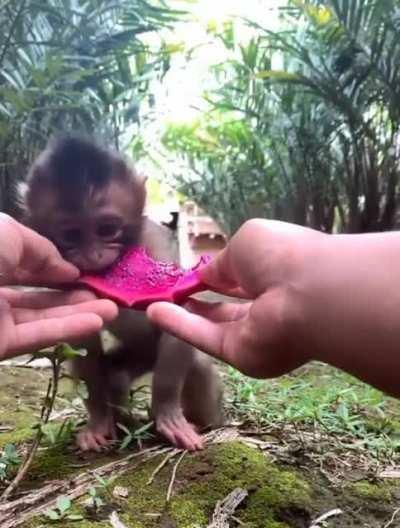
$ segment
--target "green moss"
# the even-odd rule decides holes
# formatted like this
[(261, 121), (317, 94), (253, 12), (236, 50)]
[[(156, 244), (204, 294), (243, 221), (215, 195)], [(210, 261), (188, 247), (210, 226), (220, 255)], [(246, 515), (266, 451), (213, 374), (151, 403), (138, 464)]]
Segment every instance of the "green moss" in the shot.
[(0, 448), (2, 448), (7, 444), (21, 444), (33, 438), (35, 434), (35, 432), (30, 425), (24, 427), (25, 422), (31, 422), (32, 415), (30, 412), (30, 415), (20, 416), (22, 423), (20, 426), (15, 418), (13, 425), (15, 429), (9, 432), (3, 433), (0, 436)]
[[(173, 490), (173, 497), (167, 506), (165, 500), (174, 460), (157, 474), (152, 484), (148, 485), (149, 477), (163, 458), (158, 458), (143, 464), (116, 480), (114, 484), (128, 488), (130, 496), (126, 499), (111, 499), (119, 510), (119, 516), (124, 523), (132, 528), (154, 528), (161, 525), (160, 515), (170, 517), (171, 524), (181, 528), (194, 528), (207, 526), (217, 501), (222, 500), (236, 487), (242, 487), (249, 491), (249, 496), (237, 510), (236, 516), (246, 523), (247, 528), (288, 528), (290, 524), (285, 524), (292, 511), (301, 511), (307, 519), (311, 496), (310, 488), (296, 473), (279, 469), (262, 453), (239, 442), (233, 442), (213, 446), (202, 452), (186, 456), (178, 469)], [(66, 520), (61, 525), (67, 528), (90, 528), (108, 526), (107, 522), (95, 522), (87, 520), (72, 523)], [(40, 525), (47, 526), (53, 525), (40, 516), (24, 528), (35, 528)]]
[[(63, 519), (59, 521), (55, 522), (49, 521), (45, 516), (41, 515), (22, 525), (23, 528), (40, 528), (45, 526), (49, 526), (63, 528), (98, 528), (105, 527), (110, 528), (110, 523), (108, 520), (100, 521), (91, 521), (86, 519), (82, 521), (71, 521), (67, 519)], [(84, 515), (83, 509), (79, 508), (71, 508), (71, 513)]]
[[(186, 483), (185, 487), (171, 503), (171, 514), (179, 527), (188, 528), (197, 524), (202, 525), (207, 524), (217, 501), (223, 499), (236, 487), (242, 487), (250, 491), (245, 508), (238, 508), (237, 517), (247, 523), (248, 528), (264, 527), (269, 526), (277, 528), (283, 528), (287, 525), (282, 523), (280, 517), (282, 510), (296, 508), (307, 510), (310, 503), (310, 490), (308, 485), (294, 472), (283, 471), (273, 465), (264, 454), (239, 442), (232, 442), (211, 447), (207, 453), (198, 455), (193, 462), (188, 460), (182, 469), (186, 475), (194, 474), (198, 471), (203, 474), (200, 479), (191, 485)], [(209, 473), (205, 472), (208, 465), (211, 470)]]
[[(2, 389), (0, 392), (0, 426), (5, 427), (10, 427), (10, 431), (0, 433), (0, 450), (6, 443), (20, 444), (29, 440), (35, 436), (36, 431), (31, 427), (38, 423), (42, 402), (45, 395), (50, 374), (48, 370), (6, 367), (2, 367), (0, 371), (0, 385)], [(69, 380), (61, 380), (60, 385), (59, 396), (66, 396), (72, 394), (71, 384)]]
[(73, 457), (65, 453), (65, 445), (60, 444), (44, 449), (38, 452), (29, 471), (28, 480), (28, 484), (38, 480), (42, 480), (63, 479), (77, 472), (77, 468), (72, 465), (74, 461)]
[(379, 484), (371, 483), (367, 481), (358, 481), (360, 482), (353, 483), (346, 486), (346, 490), (355, 497), (369, 501), (377, 501), (390, 502), (392, 498), (392, 490), (390, 485), (385, 483)]
[(9, 427), (11, 430), (0, 434), (0, 448), (8, 443), (19, 444), (33, 437), (35, 433), (32, 427), (37, 421), (37, 417), (40, 411), (38, 404), (38, 398), (39, 384), (44, 382), (40, 375), (35, 378), (28, 369), (12, 369), (8, 367), (3, 367), (0, 372), (0, 382), (2, 389), (0, 392), (0, 425), (3, 427)]
[(128, 525), (133, 527), (152, 526), (156, 526), (155, 517), (147, 517), (146, 514), (162, 514), (164, 507), (166, 492), (170, 475), (168, 469), (164, 470), (157, 474), (153, 483), (149, 486), (148, 481), (154, 470), (163, 458), (156, 458), (156, 459), (141, 466), (131, 472), (124, 475), (116, 481), (116, 484), (125, 487), (129, 489), (129, 495), (128, 499), (121, 502), (121, 506), (125, 514), (122, 517)]
[(366, 432), (372, 432), (378, 434), (385, 433), (383, 434), (388, 435), (394, 437), (400, 437), (400, 421), (392, 418), (388, 416), (378, 417), (368, 416), (366, 419)]

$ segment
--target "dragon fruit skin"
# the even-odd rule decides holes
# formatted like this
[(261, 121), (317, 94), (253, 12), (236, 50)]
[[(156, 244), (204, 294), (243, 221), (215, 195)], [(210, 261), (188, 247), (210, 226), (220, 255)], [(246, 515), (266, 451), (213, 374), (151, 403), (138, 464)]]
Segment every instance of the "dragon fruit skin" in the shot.
[(210, 257), (203, 256), (195, 267), (185, 270), (174, 263), (156, 261), (151, 258), (143, 247), (136, 247), (127, 251), (122, 258), (109, 269), (104, 272), (95, 274), (84, 274), (78, 282), (89, 287), (102, 296), (112, 299), (121, 305), (139, 310), (144, 310), (152, 303), (158, 301), (165, 301), (179, 304), (192, 294), (208, 289), (200, 280), (198, 270), (210, 261)]

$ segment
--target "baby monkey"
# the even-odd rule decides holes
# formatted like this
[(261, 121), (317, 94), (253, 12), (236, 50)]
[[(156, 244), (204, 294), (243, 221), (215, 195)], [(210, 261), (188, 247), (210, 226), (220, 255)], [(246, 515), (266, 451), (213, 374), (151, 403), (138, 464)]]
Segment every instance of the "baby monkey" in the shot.
[[(66, 136), (51, 140), (29, 171), (24, 198), (26, 224), (48, 238), (56, 245), (63, 256), (83, 271), (100, 271), (114, 263), (127, 248), (135, 244), (145, 246), (152, 257), (159, 260), (177, 261), (176, 245), (168, 229), (153, 222), (143, 215), (146, 195), (144, 180), (119, 153), (106, 149), (87, 138)], [(120, 347), (112, 352), (104, 353), (100, 334), (82, 345), (88, 350), (88, 355), (73, 362), (73, 372), (86, 382), (88, 391), (87, 406), (89, 417), (86, 427), (78, 434), (77, 443), (82, 450), (99, 450), (117, 438), (117, 422), (125, 421), (121, 412), (128, 399), (130, 387), (134, 379), (149, 371), (153, 371), (152, 392), (152, 414), (157, 430), (176, 446), (191, 450), (200, 449), (202, 445), (199, 429), (216, 426), (221, 422), (221, 384), (215, 367), (207, 356), (183, 342), (160, 331), (151, 324), (143, 313), (122, 309), (117, 319), (108, 329), (120, 340)]]

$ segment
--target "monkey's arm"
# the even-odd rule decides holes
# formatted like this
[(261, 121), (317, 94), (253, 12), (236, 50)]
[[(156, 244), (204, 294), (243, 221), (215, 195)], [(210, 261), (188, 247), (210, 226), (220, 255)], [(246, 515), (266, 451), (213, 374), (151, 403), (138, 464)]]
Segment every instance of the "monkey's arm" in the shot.
[(167, 334), (163, 334), (160, 340), (158, 356), (153, 374), (152, 411), (156, 424), (157, 430), (166, 437), (175, 445), (190, 450), (195, 450), (202, 447), (202, 442), (193, 425), (185, 419), (183, 405), (183, 389), (189, 372), (193, 365), (195, 351), (188, 345)]
[(143, 245), (147, 250), (151, 257), (155, 260), (179, 262), (179, 251), (177, 242), (175, 238), (167, 228), (156, 223), (148, 218), (144, 218), (143, 226), (141, 236), (140, 245)]

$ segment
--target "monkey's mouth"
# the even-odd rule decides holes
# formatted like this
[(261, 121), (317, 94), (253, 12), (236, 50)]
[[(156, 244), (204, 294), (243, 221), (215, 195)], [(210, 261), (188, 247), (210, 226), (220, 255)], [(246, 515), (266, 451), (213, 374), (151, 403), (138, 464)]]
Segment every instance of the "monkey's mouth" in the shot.
[(78, 268), (82, 273), (92, 273), (90, 272), (98, 273), (107, 271), (110, 268), (120, 259), (122, 252), (120, 248), (107, 248), (103, 250), (95, 252), (82, 253), (70, 252), (65, 252), (64, 257)]

